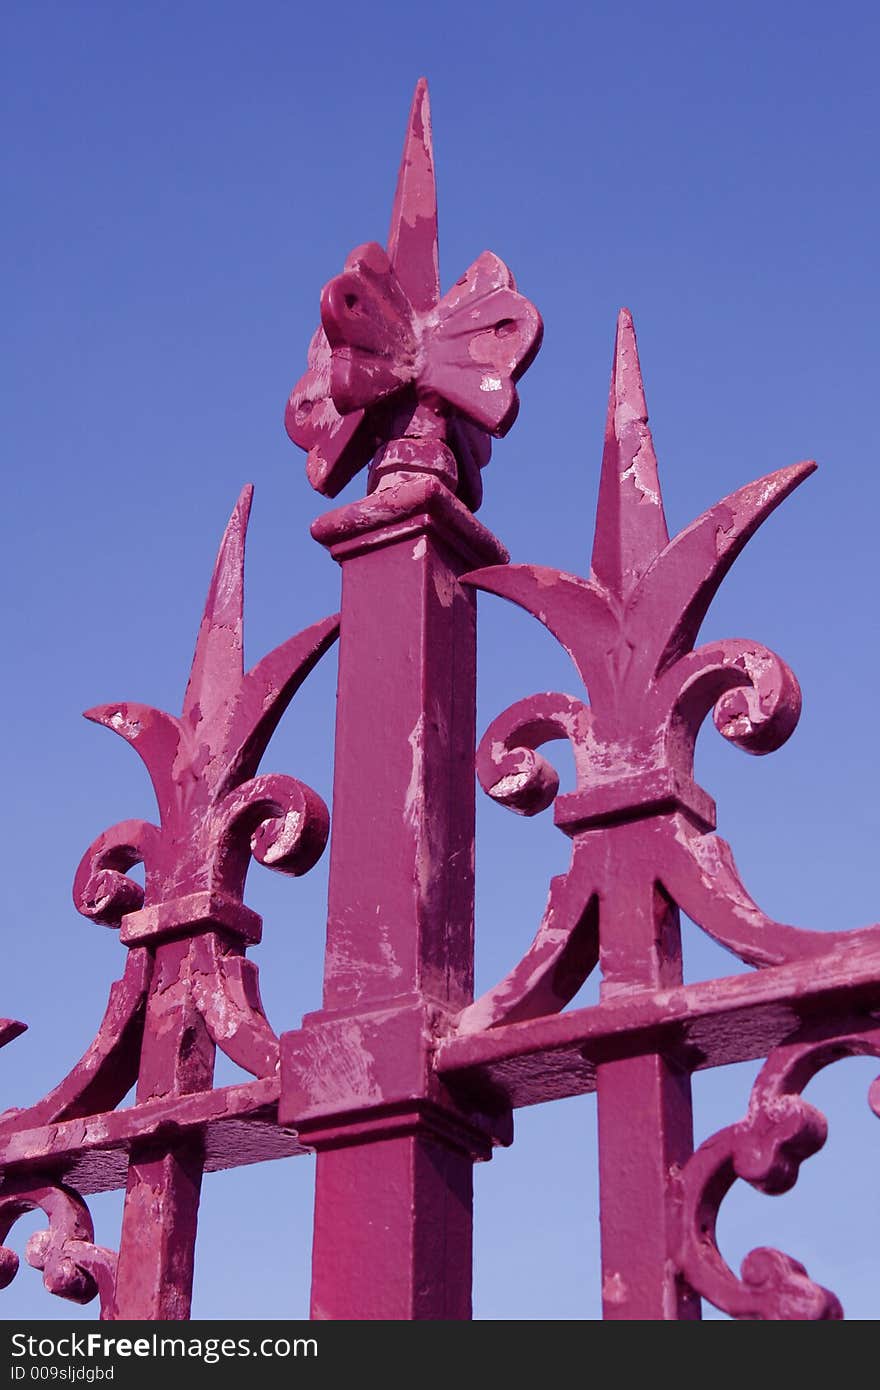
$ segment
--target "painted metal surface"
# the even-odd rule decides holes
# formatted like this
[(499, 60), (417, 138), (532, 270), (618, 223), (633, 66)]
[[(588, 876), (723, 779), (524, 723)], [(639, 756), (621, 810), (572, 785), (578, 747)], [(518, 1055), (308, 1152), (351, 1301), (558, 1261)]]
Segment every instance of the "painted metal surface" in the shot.
[[(632, 320), (625, 309), (618, 320), (591, 570), (586, 577), (509, 561), (502, 543), (475, 518), (493, 438), (505, 435), (518, 412), (517, 384), (541, 345), (542, 320), (499, 258), (485, 251), (444, 295), (440, 287), (434, 166), (427, 87), (419, 82), (410, 115), (387, 246), (360, 245), (321, 294), (321, 321), (286, 412), (287, 433), (307, 454), (307, 478), (331, 498), (367, 468), (366, 495), (316, 519), (311, 533), (342, 569), (342, 607), (243, 670), (243, 565), (251, 489), (242, 491), (220, 547), (180, 716), (128, 702), (98, 706), (86, 716), (121, 735), (142, 757), (157, 796), (158, 822), (122, 821), (90, 845), (75, 876), (74, 901), (84, 917), (116, 930), (128, 956), (93, 1042), (65, 1078), (34, 1106), (0, 1115), (0, 1241), (26, 1211), (41, 1210), (49, 1223), (25, 1249), (49, 1291), (77, 1303), (98, 1299), (103, 1319), (185, 1319), (189, 1314), (203, 1173), (308, 1151), (317, 1154), (312, 1310), (314, 1319), (468, 1319), (471, 1315), (472, 1165), (511, 1140), (514, 1108), (596, 1091), (599, 1119), (604, 1316), (612, 1319), (693, 1320), (704, 1297), (737, 1319), (839, 1318), (841, 1305), (792, 1256), (761, 1247), (734, 1274), (716, 1245), (717, 1211), (738, 1179), (770, 1194), (787, 1190), (825, 1139), (825, 1118), (801, 1096), (812, 1075), (844, 1056), (879, 1055), (880, 930), (807, 932), (767, 917), (742, 883), (730, 848), (715, 832), (715, 802), (694, 780), (694, 741), (707, 715), (729, 743), (759, 756), (779, 748), (798, 723), (801, 690), (784, 661), (757, 641), (697, 641), (716, 589), (752, 535), (815, 466), (801, 463), (744, 486), (669, 538)], [(285, 874), (307, 873), (325, 849), (331, 818), (320, 797), (292, 775), (258, 771), (282, 712), (338, 635), (340, 643), (325, 974), (322, 1005), (279, 1038), (261, 1008), (257, 967), (245, 952), (260, 942), (262, 921), (243, 901), (250, 857)], [(549, 810), (572, 846), (568, 870), (554, 878), (533, 943), (496, 986), (473, 1000), (474, 770), (492, 799), (525, 817)], [(531, 694), (499, 714), (476, 746), (477, 592), (506, 598), (539, 620), (568, 652), (584, 690)], [(693, 1150), (690, 1082), (694, 1071), (766, 1056), (745, 1116)], [(679, 911), (753, 971), (684, 986)], [(85, 1196), (117, 1186), (126, 1190), (118, 1252), (97, 1246)], [(577, 785), (564, 795), (544, 745), (565, 738), (573, 748)], [(217, 1048), (252, 1075), (253, 1082), (214, 1088)], [(600, 1003), (565, 1012), (588, 974), (601, 972)], [(17, 1275), (19, 1256), (0, 1245), (0, 1286)], [(0, 1019), (0, 1046), (25, 1025)]]

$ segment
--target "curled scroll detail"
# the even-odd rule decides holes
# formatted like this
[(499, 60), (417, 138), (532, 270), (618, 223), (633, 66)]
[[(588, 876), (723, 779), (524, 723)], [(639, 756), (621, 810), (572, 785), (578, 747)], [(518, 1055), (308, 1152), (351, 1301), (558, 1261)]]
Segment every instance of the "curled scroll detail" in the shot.
[[(676, 1178), (676, 1198), (679, 1214), (679, 1243), (675, 1262), (690, 1287), (735, 1319), (768, 1320), (824, 1320), (844, 1317), (837, 1296), (811, 1279), (802, 1263), (778, 1250), (761, 1246), (747, 1254), (738, 1278), (719, 1251), (716, 1235), (717, 1219), (722, 1202), (737, 1180), (742, 1180), (771, 1196), (789, 1191), (797, 1181), (801, 1164), (822, 1147), (827, 1136), (827, 1119), (800, 1094), (820, 1070), (846, 1057), (867, 1055), (880, 1058), (880, 1025), (875, 1019), (855, 1017), (824, 1027), (807, 1027), (772, 1052), (755, 1082), (745, 1118), (714, 1135), (700, 1146)], [(880, 1085), (874, 1081), (869, 1098), (872, 1109), (880, 1116)]]

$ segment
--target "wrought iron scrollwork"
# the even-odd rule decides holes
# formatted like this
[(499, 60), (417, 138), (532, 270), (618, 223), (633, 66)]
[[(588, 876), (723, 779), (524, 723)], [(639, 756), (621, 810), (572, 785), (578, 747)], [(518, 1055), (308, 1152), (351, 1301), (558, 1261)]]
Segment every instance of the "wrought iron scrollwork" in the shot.
[[(857, 1056), (880, 1057), (880, 1023), (868, 1016), (844, 1018), (825, 1025), (804, 1027), (771, 1053), (753, 1086), (746, 1116), (702, 1143), (675, 1180), (675, 1201), (679, 1210), (680, 1234), (676, 1263), (689, 1286), (733, 1318), (759, 1320), (818, 1320), (842, 1318), (843, 1312), (837, 1296), (811, 1279), (802, 1263), (780, 1251), (762, 1246), (745, 1256), (738, 1278), (718, 1249), (716, 1227), (720, 1207), (735, 1182), (742, 1179), (764, 1194), (776, 1195), (789, 1191), (797, 1181), (801, 1164), (824, 1146), (828, 1128), (825, 1115), (803, 1098), (802, 1091), (817, 1073), (841, 1059)], [(880, 1115), (880, 1081), (873, 1082), (868, 1098), (873, 1112)]]
[[(0, 1188), (0, 1242), (5, 1242), (15, 1222), (28, 1211), (42, 1210), (48, 1218), (48, 1228), (37, 1231), (28, 1240), (25, 1252), (26, 1262), (42, 1272), (44, 1285), (50, 1293), (79, 1304), (85, 1304), (99, 1296), (102, 1319), (112, 1316), (116, 1253), (94, 1243), (94, 1230), (90, 1214), (83, 1199), (71, 1188), (56, 1182), (6, 1181)], [(18, 1272), (19, 1258), (16, 1252), (4, 1244), (0, 1244), (0, 1288), (6, 1288)]]
[[(280, 873), (303, 875), (317, 862), (326, 844), (330, 818), (320, 795), (290, 775), (258, 773), (259, 762), (280, 718), (301, 683), (338, 636), (338, 618), (329, 617), (287, 640), (245, 673), (243, 658), (243, 556), (253, 489), (246, 487), (233, 511), (217, 556), (180, 717), (130, 701), (96, 707), (86, 716), (117, 733), (135, 748), (150, 773), (159, 808), (159, 822), (123, 821), (99, 835), (84, 855), (74, 881), (74, 904), (88, 919), (117, 929), (129, 952), (123, 977), (112, 985), (107, 1009), (95, 1039), (64, 1080), (35, 1105), (0, 1116), (0, 1136), (15, 1150), (15, 1136), (27, 1131), (49, 1156), (56, 1145), (51, 1126), (113, 1112), (137, 1081), (137, 1104), (167, 1102), (185, 1112), (188, 1096), (210, 1089), (215, 1047), (257, 1078), (278, 1085), (279, 1039), (266, 1018), (260, 996), (258, 968), (244, 952), (260, 939), (261, 920), (242, 903), (250, 858)], [(13, 1175), (0, 1188), (0, 1220), (5, 1232), (23, 1211), (40, 1206), (49, 1216), (49, 1229), (30, 1238), (26, 1258), (43, 1272), (47, 1289), (81, 1303), (100, 1293), (103, 1317), (113, 1314), (116, 1256), (94, 1245), (91, 1221), (81, 1196), (57, 1181), (28, 1185)], [(174, 1224), (175, 1164), (181, 1163), (197, 1196), (205, 1147), (199, 1123), (186, 1138), (184, 1115), (140, 1123), (131, 1147), (129, 1192), (155, 1191), (157, 1202), (171, 1204), (165, 1218)], [(18, 1267), (17, 1255), (5, 1249), (0, 1254), (0, 1274), (7, 1283)], [(106, 1119), (106, 1137), (119, 1146), (124, 1120), (118, 1114)], [(144, 1172), (162, 1151), (167, 1171), (144, 1182)], [(128, 873), (139, 862), (145, 867), (143, 888)], [(181, 1132), (178, 1147), (160, 1137)], [(172, 1290), (167, 1308), (180, 1307)]]

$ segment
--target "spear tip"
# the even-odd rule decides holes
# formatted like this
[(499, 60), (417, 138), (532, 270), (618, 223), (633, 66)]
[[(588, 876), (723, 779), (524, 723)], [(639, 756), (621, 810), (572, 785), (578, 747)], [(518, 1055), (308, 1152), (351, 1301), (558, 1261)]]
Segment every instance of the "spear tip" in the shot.
[(618, 313), (592, 561), (594, 576), (623, 602), (669, 540), (664, 513), (657, 464), (651, 433), (632, 314), (626, 307)]
[(393, 267), (414, 308), (424, 312), (434, 307), (440, 298), (437, 201), (429, 95), (427, 79), (421, 76), (417, 81), (411, 106), (393, 207), (387, 249)]

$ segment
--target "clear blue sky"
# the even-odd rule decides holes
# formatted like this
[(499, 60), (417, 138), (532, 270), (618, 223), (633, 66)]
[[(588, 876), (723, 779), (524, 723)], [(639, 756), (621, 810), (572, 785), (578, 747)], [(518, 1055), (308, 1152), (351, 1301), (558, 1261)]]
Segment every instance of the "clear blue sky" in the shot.
[[(114, 935), (75, 914), (69, 888), (82, 849), (116, 819), (154, 814), (146, 776), (128, 748), (78, 716), (96, 702), (127, 697), (178, 710), (218, 536), (243, 482), (256, 483), (248, 575), (248, 648), (251, 658), (337, 606), (338, 570), (307, 533), (326, 503), (312, 492), (280, 420), (317, 317), (319, 289), (358, 242), (384, 239), (410, 93), (420, 73), (430, 78), (439, 182), (444, 288), (487, 246), (505, 258), (546, 319), (545, 347), (523, 384), (521, 418), (487, 470), (483, 517), (517, 558), (586, 571), (616, 311), (626, 303), (635, 315), (670, 524), (676, 529), (740, 483), (808, 456), (822, 466), (750, 545), (711, 611), (706, 636), (751, 636), (779, 649), (802, 681), (806, 710), (792, 742), (767, 760), (747, 759), (706, 730), (697, 764), (753, 895), (781, 919), (815, 927), (858, 926), (878, 918), (876, 523), (878, 508), (878, 131), (876, 85), (880, 8), (869, 0), (618, 3), (350, 4), (8, 0), (3, 23), (4, 210), (4, 618), (3, 988), (0, 1011), (31, 1026), (2, 1056), (3, 1104), (28, 1104), (57, 1080), (91, 1039), (124, 956)], [(477, 1171), (476, 1313), (481, 1318), (596, 1318), (598, 1311), (594, 1102), (588, 1098), (520, 1114), (516, 1146)], [(779, 1244), (841, 1295), (849, 1317), (878, 1316), (876, 1169), (880, 1131), (865, 1102), (872, 1064), (855, 1061), (829, 1071), (809, 1092), (831, 1117), (832, 1138), (789, 1197), (730, 1199), (721, 1232), (733, 1262), (755, 1244)], [(195, 1316), (306, 1315), (312, 1160), (301, 1159), (206, 1179)], [(500, 978), (532, 937), (550, 876), (564, 865), (568, 847), (545, 817), (526, 823), (489, 804), (479, 809), (478, 985)], [(325, 870), (294, 884), (253, 868), (248, 901), (267, 918), (260, 960), (266, 1008), (279, 1032), (319, 1003)], [(481, 599), (481, 728), (510, 701), (539, 688), (578, 689), (565, 657), (524, 613)], [(330, 795), (333, 659), (311, 678), (281, 728), (269, 759)], [(753, 1066), (697, 1079), (697, 1137), (741, 1117)], [(0, 1305), (0, 1316), (79, 1317), (24, 1267)], [(737, 968), (692, 929), (685, 934), (690, 979)], [(94, 1201), (99, 1240), (116, 1244), (118, 1198)]]

